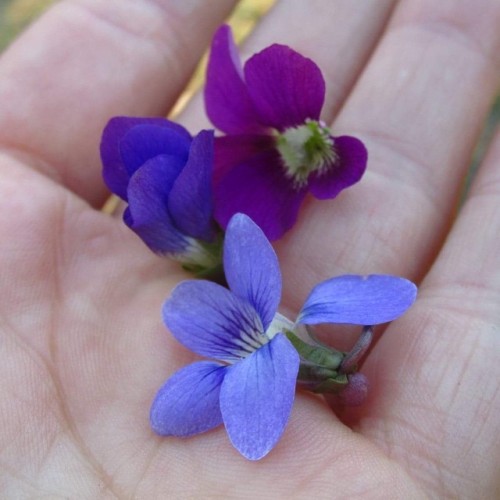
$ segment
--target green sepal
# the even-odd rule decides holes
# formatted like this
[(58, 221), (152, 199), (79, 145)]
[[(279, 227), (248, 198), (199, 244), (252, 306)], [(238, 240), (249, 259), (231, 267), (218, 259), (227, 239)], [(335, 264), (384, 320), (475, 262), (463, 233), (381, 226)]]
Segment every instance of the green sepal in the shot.
[(331, 393), (335, 394), (340, 392), (345, 389), (348, 383), (348, 379), (346, 375), (342, 374), (334, 378), (330, 378), (320, 383), (312, 389), (312, 392), (319, 393)]
[(322, 346), (314, 346), (305, 342), (289, 330), (285, 330), (285, 334), (299, 354), (303, 360), (306, 360), (317, 367), (326, 368), (330, 370), (337, 370), (341, 364), (344, 356), (341, 352)]
[(298, 381), (310, 383), (321, 382), (327, 379), (334, 378), (338, 377), (338, 372), (334, 370), (316, 365), (305, 363), (301, 363), (299, 367), (298, 377)]

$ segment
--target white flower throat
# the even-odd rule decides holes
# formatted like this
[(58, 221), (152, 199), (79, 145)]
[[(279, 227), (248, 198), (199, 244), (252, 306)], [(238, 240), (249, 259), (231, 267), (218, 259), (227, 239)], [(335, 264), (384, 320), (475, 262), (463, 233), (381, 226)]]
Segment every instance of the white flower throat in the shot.
[(334, 165), (338, 158), (334, 148), (334, 142), (329, 129), (323, 122), (307, 119), (303, 125), (286, 129), (282, 134), (278, 135), (276, 145), (281, 157), (287, 176), (293, 180), (296, 187), (300, 188), (307, 184), (310, 173), (317, 173), (322, 174), (328, 171)]

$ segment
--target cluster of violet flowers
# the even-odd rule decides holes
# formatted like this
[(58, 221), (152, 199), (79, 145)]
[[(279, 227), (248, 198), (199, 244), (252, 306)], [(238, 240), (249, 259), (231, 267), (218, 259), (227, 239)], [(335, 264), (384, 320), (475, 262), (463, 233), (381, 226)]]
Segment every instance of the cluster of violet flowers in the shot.
[[(175, 372), (158, 391), (150, 411), (151, 428), (160, 435), (186, 437), (204, 432), (223, 424), (234, 447), (249, 460), (262, 459), (276, 444), (288, 423), (297, 387), (317, 393), (336, 393), (345, 404), (359, 405), (367, 395), (368, 381), (358, 370), (360, 360), (369, 348), (375, 325), (395, 320), (411, 306), (416, 296), (416, 286), (404, 278), (386, 275), (346, 275), (327, 279), (314, 287), (294, 321), (278, 313), (282, 282), (278, 259), (269, 241), (281, 238), (296, 222), (301, 203), (309, 193), (318, 199), (331, 199), (360, 180), (366, 168), (367, 153), (362, 141), (350, 136), (334, 137), (320, 117), (325, 95), (325, 83), (317, 64), (286, 46), (275, 44), (256, 53), (242, 68), (229, 26), (220, 26), (212, 41), (205, 87), (206, 113), (215, 127), (226, 135), (215, 136), (213, 130), (203, 130), (193, 137), (183, 126), (163, 118), (114, 117), (103, 131), (101, 146), (104, 179), (109, 189), (127, 203), (122, 219), (153, 252), (177, 260), (198, 279), (180, 282), (162, 308), (164, 323), (181, 344), (207, 360), (195, 362)], [(360, 325), (362, 334), (350, 352), (341, 352), (316, 340), (310, 326), (324, 323)]]

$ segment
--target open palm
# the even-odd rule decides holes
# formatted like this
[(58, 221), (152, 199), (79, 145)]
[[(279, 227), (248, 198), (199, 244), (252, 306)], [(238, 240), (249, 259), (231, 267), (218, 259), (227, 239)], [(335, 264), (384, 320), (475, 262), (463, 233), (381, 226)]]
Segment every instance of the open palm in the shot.
[[(359, 410), (340, 410), (340, 421), (320, 397), (299, 393), (288, 428), (278, 446), (259, 463), (245, 461), (231, 446), (222, 428), (187, 440), (157, 437), (149, 428), (148, 415), (152, 397), (166, 378), (194, 357), (168, 334), (161, 322), (160, 308), (173, 286), (185, 277), (176, 265), (156, 257), (118, 220), (98, 211), (106, 197), (97, 151), (100, 131), (112, 115), (164, 115), (175, 100), (211, 35), (234, 5), (230, 0), (211, 2), (63, 0), (0, 59), (0, 245), (2, 296), (0, 311), (0, 489), (3, 498), (48, 497), (81, 498), (355, 498), (496, 498), (500, 493), (498, 470), (500, 459), (500, 271), (498, 253), (500, 226), (500, 138), (498, 134), (458, 217), (455, 210), (471, 152), (498, 84), (500, 6), (496, 0), (435, 2), (430, 0), (307, 2), (283, 0), (263, 20), (242, 51), (249, 54), (273, 42), (285, 43), (315, 60), (324, 72), (328, 89), (325, 120), (334, 120), (333, 133), (358, 135), (371, 152), (368, 170), (361, 183), (331, 202), (308, 201), (302, 209), (298, 225), (276, 246), (284, 275), (284, 307), (297, 311), (314, 283), (343, 272), (400, 274), (422, 283), (418, 301), (408, 314), (386, 329), (362, 369), (373, 384), (368, 402)], [(197, 98), (181, 119), (195, 132), (206, 124)]]

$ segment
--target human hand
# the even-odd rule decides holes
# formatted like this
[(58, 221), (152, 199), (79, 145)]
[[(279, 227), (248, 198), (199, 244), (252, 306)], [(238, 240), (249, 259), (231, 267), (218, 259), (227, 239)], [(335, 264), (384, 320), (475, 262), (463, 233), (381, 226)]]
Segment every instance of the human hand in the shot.
[[(107, 196), (100, 174), (98, 143), (103, 126), (112, 115), (165, 115), (204, 48), (234, 2), (200, 2), (106, 2), (62, 1), (0, 59), (0, 218), (3, 297), (1, 310), (0, 488), (7, 499), (31, 496), (165, 498), (208, 497), (334, 497), (405, 498), (436, 497), (493, 498), (498, 495), (499, 427), (499, 275), (498, 264), (500, 138), (498, 134), (458, 217), (456, 204), (476, 138), (498, 84), (500, 10), (496, 0), (441, 2), (422, 0), (395, 2), (316, 2), (281, 2), (262, 22), (243, 50), (248, 55), (273, 42), (285, 43), (319, 63), (328, 83), (324, 120), (333, 121), (333, 132), (355, 134), (367, 144), (370, 165), (361, 182), (331, 202), (306, 201), (296, 227), (276, 244), (284, 279), (284, 307), (297, 311), (314, 283), (341, 273), (391, 273), (422, 281), (418, 301), (411, 311), (386, 329), (361, 370), (373, 384), (367, 403), (357, 410), (341, 410), (340, 421), (320, 398), (299, 392), (286, 433), (271, 454), (259, 463), (247, 462), (230, 446), (222, 429), (186, 440), (156, 437), (148, 426), (149, 407), (156, 390), (169, 375), (194, 358), (164, 330), (159, 308), (175, 284), (186, 277), (176, 266), (152, 255), (121, 222), (98, 211)], [(206, 126), (198, 98), (180, 119), (194, 132)]]

